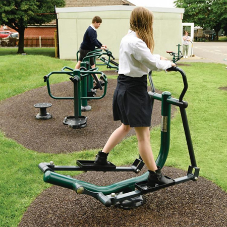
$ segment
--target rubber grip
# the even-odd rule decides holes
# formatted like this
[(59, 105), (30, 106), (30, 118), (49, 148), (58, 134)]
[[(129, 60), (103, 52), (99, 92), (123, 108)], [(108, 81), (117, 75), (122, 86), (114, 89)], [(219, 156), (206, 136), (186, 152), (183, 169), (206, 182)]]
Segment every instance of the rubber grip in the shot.
[[(44, 173), (49, 170), (51, 171), (53, 170), (49, 167), (48, 167), (47, 163), (40, 163), (38, 166), (40, 170)], [(48, 162), (48, 164), (49, 164), (49, 163)]]

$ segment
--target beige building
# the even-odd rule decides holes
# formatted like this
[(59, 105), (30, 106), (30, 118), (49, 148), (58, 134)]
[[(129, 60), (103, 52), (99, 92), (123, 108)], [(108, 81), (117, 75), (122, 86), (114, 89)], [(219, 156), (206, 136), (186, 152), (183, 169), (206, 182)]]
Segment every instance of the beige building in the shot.
[(82, 7), (95, 6), (99, 6), (116, 5), (130, 5), (134, 6), (135, 5), (126, 0), (65, 0), (65, 7)]
[[(117, 59), (119, 55), (119, 46), (122, 38), (127, 32), (129, 28), (129, 19), (131, 11), (136, 7), (129, 5), (125, 5), (92, 6), (84, 7), (74, 7), (56, 8), (58, 23), (59, 49), (59, 55), (60, 59), (76, 59), (76, 54), (83, 39), (83, 36), (87, 28), (91, 23), (92, 18), (97, 15), (101, 17), (103, 21), (101, 26), (97, 31), (99, 41), (103, 44), (107, 45)], [(165, 51), (169, 50), (177, 52), (177, 44), (182, 44), (182, 21), (184, 9), (176, 8), (158, 8), (146, 7), (154, 13), (154, 30), (155, 48), (154, 53), (171, 58)]]

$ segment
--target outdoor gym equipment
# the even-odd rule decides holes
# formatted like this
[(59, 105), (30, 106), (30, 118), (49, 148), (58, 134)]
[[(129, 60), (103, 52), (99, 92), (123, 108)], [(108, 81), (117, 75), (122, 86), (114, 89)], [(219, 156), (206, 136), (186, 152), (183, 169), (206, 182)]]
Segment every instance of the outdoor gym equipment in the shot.
[(103, 50), (107, 53), (105, 54), (109, 57), (107, 59), (104, 57), (102, 56), (98, 58), (103, 62), (104, 62), (104, 65), (107, 65), (107, 69), (108, 68), (112, 69), (111, 68), (118, 70), (118, 68), (119, 64), (113, 60), (115, 60), (115, 59), (112, 54), (112, 52), (107, 49)]
[(36, 116), (36, 120), (37, 119), (47, 120), (52, 118), (52, 115), (46, 111), (46, 108), (50, 107), (53, 105), (50, 103), (37, 103), (33, 106), (36, 108), (40, 108), (40, 114), (39, 112)]
[[(64, 118), (63, 124), (67, 125), (75, 129), (82, 128), (86, 126), (87, 124), (87, 117), (83, 116), (81, 116), (81, 110), (86, 108), (90, 109), (91, 107), (87, 105), (81, 107), (81, 100), (94, 99), (99, 99), (103, 98), (106, 94), (107, 86), (107, 79), (104, 73), (97, 71), (96, 72), (97, 68), (96, 68), (89, 70), (85, 70), (85, 68), (81, 68), (80, 70), (74, 70), (71, 68), (67, 67), (63, 67), (61, 71), (52, 72), (45, 76), (44, 77), (44, 82), (47, 82), (47, 86), (48, 92), (51, 98), (63, 100), (64, 99), (73, 99), (74, 101), (74, 116), (69, 116)], [(50, 87), (50, 76), (56, 74), (54, 75), (65, 74), (70, 77), (69, 79), (73, 82), (74, 86), (74, 96), (72, 97), (57, 97), (53, 95), (52, 95)], [(105, 83), (104, 86), (103, 94), (99, 97), (87, 97), (87, 77), (91, 75), (92, 74), (101, 74), (101, 76)]]
[(147, 180), (149, 173), (147, 172), (137, 177), (132, 178), (107, 186), (99, 186), (57, 173), (54, 171), (128, 171), (132, 171), (136, 173), (139, 173), (144, 164), (141, 158), (135, 160), (131, 167), (117, 167), (113, 164), (109, 162), (108, 165), (102, 166), (94, 165), (94, 161), (86, 160), (77, 160), (77, 166), (56, 166), (52, 161), (49, 163), (40, 163), (39, 167), (44, 174), (44, 181), (56, 185), (74, 190), (78, 194), (86, 194), (95, 198), (108, 207), (112, 205), (125, 209), (128, 209), (142, 205), (143, 201), (142, 195), (148, 193), (156, 191), (163, 188), (193, 180), (193, 181), (197, 180), (199, 173), (195, 157), (186, 114), (186, 109), (188, 105), (183, 99), (188, 87), (187, 79), (185, 73), (180, 68), (172, 67), (167, 71), (174, 71), (179, 72), (182, 76), (184, 87), (178, 99), (172, 98), (170, 92), (164, 92), (161, 94), (156, 93), (151, 77), (151, 73), (149, 74), (149, 78), (152, 89), (149, 94), (153, 101), (156, 100), (161, 101), (161, 113), (162, 117), (161, 130), (161, 144), (159, 154), (156, 160), (156, 163), (161, 169), (164, 165), (168, 157), (170, 142), (170, 131), (171, 109), (171, 105), (179, 106), (186, 139), (190, 161), (190, 164), (186, 175), (172, 180), (170, 184), (160, 185), (156, 184), (154, 188), (147, 185)]
[[(118, 63), (115, 62), (111, 59), (115, 59), (112, 54), (112, 52), (107, 49), (104, 50), (100, 49), (96, 49), (93, 51), (88, 52), (81, 62), (81, 66), (80, 69), (87, 70), (92, 70), (90, 63), (90, 59), (93, 58), (95, 59), (95, 63), (98, 58), (103, 62), (104, 62), (104, 65), (107, 65), (107, 68), (113, 68), (118, 69)], [(82, 91), (89, 97), (93, 97), (96, 95), (96, 91), (97, 90), (93, 89), (93, 81), (94, 79), (96, 83), (100, 89), (101, 91), (102, 89), (102, 85), (95, 74), (96, 73), (92, 73), (94, 74), (88, 75), (87, 80), (87, 91), (85, 91), (85, 86), (82, 87)], [(87, 106), (87, 101), (88, 100), (84, 99), (82, 101), (82, 106), (87, 108), (84, 108), (81, 110), (86, 111), (90, 110), (89, 106)], [(78, 60), (78, 56), (79, 50), (77, 53), (77, 62)], [(105, 54), (108, 58), (109, 59), (104, 58)], [(103, 79), (101, 75), (100, 79)]]
[[(95, 58), (95, 65), (106, 65), (107, 67), (108, 68), (113, 69), (111, 68), (118, 70), (118, 66), (119, 64), (113, 60), (115, 60), (115, 59), (113, 55), (112, 56), (112, 52), (107, 49), (101, 50), (103, 49), (95, 49), (95, 50), (88, 53), (87, 56), (82, 60), (84, 61), (84, 59), (86, 60), (85, 58), (92, 55), (94, 56), (91, 56)], [(100, 60), (105, 64), (96, 63), (97, 58), (98, 59)], [(77, 62), (79, 58), (78, 56), (79, 52), (79, 50), (77, 53)], [(102, 56), (107, 56), (107, 58), (106, 58)]]
[(175, 46), (178, 46), (178, 53), (176, 54), (175, 52), (171, 51), (166, 51), (166, 53), (169, 53), (172, 57), (173, 55), (173, 61), (172, 59), (173, 63), (175, 63), (183, 57), (182, 53), (180, 49), (181, 45), (179, 44)]

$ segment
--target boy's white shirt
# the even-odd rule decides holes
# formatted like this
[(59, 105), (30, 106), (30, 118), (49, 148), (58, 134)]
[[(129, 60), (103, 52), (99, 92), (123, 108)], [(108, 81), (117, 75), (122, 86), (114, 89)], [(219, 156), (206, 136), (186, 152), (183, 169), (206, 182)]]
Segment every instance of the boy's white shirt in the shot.
[(94, 24), (89, 25), (96, 31), (98, 30), (92, 25)]
[(119, 64), (119, 69), (118, 73), (126, 75), (132, 77), (142, 77), (142, 76), (147, 74), (151, 70), (158, 71), (165, 70), (172, 67), (171, 66), (172, 62), (167, 60), (162, 60), (160, 59), (160, 55), (156, 54), (152, 54), (144, 41), (143, 41), (137, 37), (135, 32), (133, 31), (129, 30), (128, 34), (122, 38), (121, 45), (120, 43)]

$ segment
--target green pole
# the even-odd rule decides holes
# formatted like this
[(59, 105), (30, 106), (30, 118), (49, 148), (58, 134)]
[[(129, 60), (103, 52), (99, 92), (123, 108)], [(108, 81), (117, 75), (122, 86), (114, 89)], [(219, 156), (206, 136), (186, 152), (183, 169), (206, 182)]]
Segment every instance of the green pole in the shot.
[(50, 183), (56, 185), (70, 189), (75, 190), (75, 185), (76, 183), (82, 186), (88, 190), (94, 192), (101, 192), (105, 195), (112, 193), (127, 192), (134, 190), (135, 190), (135, 183), (141, 182), (142, 181), (146, 181), (148, 176), (148, 172), (147, 172), (140, 176), (132, 178), (106, 186), (99, 186), (86, 182), (67, 176), (63, 175), (50, 171), (46, 171), (44, 174), (43, 178), (44, 182)]
[(165, 163), (168, 156), (170, 143), (170, 129), (171, 111), (171, 106), (167, 101), (168, 98), (171, 98), (171, 93), (169, 92), (163, 92), (162, 95), (161, 116), (162, 115), (161, 134), (161, 142), (160, 151), (156, 161), (157, 167), (158, 165), (161, 169), (163, 167)]
[[(80, 70), (77, 69), (73, 71), (73, 75), (74, 79), (78, 80), (77, 81), (73, 81), (74, 85), (74, 115), (77, 120), (80, 115), (81, 117), (81, 85)], [(75, 78), (77, 77), (78, 79)]]
[[(81, 79), (81, 97), (87, 97), (88, 86), (87, 85), (88, 81), (88, 77), (86, 76), (82, 78)], [(86, 66), (87, 68), (87, 63), (85, 62), (81, 62), (81, 68), (83, 68), (87, 69)], [(87, 106), (87, 99), (82, 99), (82, 106)]]
[(178, 46), (178, 57), (180, 54), (180, 49), (181, 45), (180, 44), (176, 45)]

